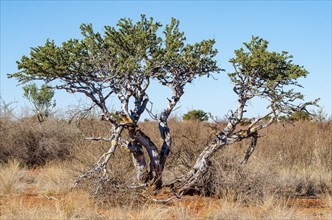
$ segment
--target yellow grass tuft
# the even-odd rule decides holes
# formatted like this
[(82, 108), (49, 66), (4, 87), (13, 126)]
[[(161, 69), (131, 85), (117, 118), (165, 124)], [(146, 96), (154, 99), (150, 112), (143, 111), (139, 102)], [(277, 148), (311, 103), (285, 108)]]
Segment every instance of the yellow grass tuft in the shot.
[(36, 178), (36, 180), (37, 184), (36, 184), (38, 192), (41, 194), (49, 196), (54, 196), (68, 192), (72, 186), (74, 181), (74, 178), (70, 172), (65, 168), (61, 165), (50, 164), (43, 168), (40, 172), (40, 173)]
[(80, 219), (84, 218), (85, 219), (89, 218), (90, 219), (96, 217), (98, 214), (96, 205), (95, 205), (93, 200), (90, 196), (88, 192), (80, 191), (73, 191), (67, 193), (64, 198), (63, 198), (59, 201), (56, 203), (57, 209), (59, 209), (64, 216), (65, 219)]
[(9, 162), (9, 163), (4, 165), (0, 164), (0, 196), (1, 196), (18, 193), (24, 191), (26, 185), (25, 182), (25, 169), (20, 167), (20, 163), (14, 160)]
[(1, 212), (0, 219), (15, 219), (19, 220), (24, 219), (63, 219), (64, 216), (62, 214), (55, 206), (49, 207), (51, 206), (46, 206), (42, 203), (36, 204), (27, 203), (23, 197), (17, 197), (9, 200), (6, 203), (3, 207)]

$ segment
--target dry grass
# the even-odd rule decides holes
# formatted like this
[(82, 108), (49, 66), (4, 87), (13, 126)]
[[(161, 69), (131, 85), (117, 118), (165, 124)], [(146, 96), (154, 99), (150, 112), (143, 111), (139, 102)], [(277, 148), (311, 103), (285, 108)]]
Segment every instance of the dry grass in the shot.
[(282, 200), (272, 197), (274, 196), (268, 196), (262, 203), (260, 207), (260, 212), (258, 213), (258, 217), (265, 219), (302, 219), (301, 213), (297, 212), (296, 208), (292, 207), (288, 207), (287, 200)]
[(26, 186), (26, 181), (25, 183), (26, 178), (25, 173), (25, 169), (20, 167), (20, 166), (19, 162), (15, 161), (11, 161), (7, 164), (0, 165), (0, 196), (10, 195), (22, 192), (25, 190)]
[[(212, 159), (212, 165), (210, 171), (206, 176), (205, 181), (202, 181), (200, 191), (204, 194), (222, 197), (231, 192), (239, 195), (247, 200), (251, 201), (257, 197), (263, 200), (265, 196), (277, 194), (280, 195), (315, 196), (325, 192), (332, 193), (332, 141), (331, 137), (332, 129), (332, 122), (320, 123), (299, 122), (294, 125), (288, 124), (276, 124), (263, 131), (259, 140), (255, 151), (249, 161), (246, 165), (239, 165), (249, 144), (247, 141), (235, 144), (219, 151)], [(179, 167), (181, 167), (182, 172), (191, 166), (208, 141), (208, 136), (214, 132), (202, 123), (198, 126), (192, 122), (194, 124), (173, 124), (175, 128), (174, 144), (167, 168), (175, 173), (179, 173)], [(195, 129), (194, 136), (188, 135)]]
[(10, 200), (6, 201), (6, 204), (2, 206), (0, 219), (59, 219), (64, 217), (57, 211), (55, 206), (51, 207), (45, 206), (46, 205), (40, 202), (38, 205), (34, 205), (26, 202), (24, 198), (20, 197), (16, 197), (18, 198), (13, 198)]
[[(246, 165), (240, 165), (247, 147), (247, 142), (238, 143), (221, 150), (212, 158), (210, 170), (193, 193), (208, 196), (207, 199), (194, 203), (191, 197), (165, 205), (153, 204), (140, 196), (140, 192), (125, 190), (136, 174), (128, 153), (119, 147), (109, 165), (112, 181), (104, 186), (99, 196), (94, 196), (95, 185), (86, 183), (80, 190), (74, 190), (70, 188), (78, 175), (92, 165), (107, 149), (108, 143), (86, 141), (82, 138), (89, 136), (107, 136), (107, 124), (101, 123), (93, 119), (84, 120), (75, 126), (62, 121), (50, 121), (42, 127), (38, 123), (29, 121), (12, 121), (8, 119), (0, 119), (1, 131), (0, 159), (0, 219), (64, 219), (69, 218), (136, 219), (309, 219), (313, 218), (324, 219), (331, 219), (332, 203), (332, 142), (331, 138), (332, 122), (318, 123), (298, 122), (294, 125), (286, 124), (276, 124), (265, 130), (258, 142), (257, 148)], [(185, 173), (195, 161), (200, 152), (209, 142), (216, 131), (211, 124), (195, 122), (183, 122), (173, 119), (170, 123), (173, 140), (173, 145), (164, 176), (165, 181), (171, 180), (177, 175)], [(156, 123), (144, 122), (139, 125), (159, 147), (162, 143)], [(220, 130), (223, 126), (223, 122), (215, 126)], [(65, 148), (68, 152), (63, 154)]]
[(89, 218), (90, 219), (98, 216), (97, 208), (94, 204), (92, 200), (87, 192), (69, 192), (62, 198), (51, 200), (39, 196), (33, 197), (15, 197), (11, 199), (6, 201), (6, 203), (2, 205), (0, 219), (80, 219), (85, 219)]
[(38, 193), (41, 194), (49, 196), (54, 196), (68, 192), (72, 186), (73, 181), (74, 183), (74, 178), (72, 174), (68, 169), (66, 165), (61, 164), (54, 165), (56, 164), (52, 164), (45, 166), (36, 177), (36, 186), (38, 190)]

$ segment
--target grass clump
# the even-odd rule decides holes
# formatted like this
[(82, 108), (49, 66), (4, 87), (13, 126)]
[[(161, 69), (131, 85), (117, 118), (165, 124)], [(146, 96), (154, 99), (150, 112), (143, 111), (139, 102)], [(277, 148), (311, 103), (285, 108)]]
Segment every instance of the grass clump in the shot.
[(14, 160), (10, 161), (6, 164), (0, 164), (0, 196), (10, 195), (19, 193), (23, 192), (26, 188), (26, 183), (25, 183), (27, 179), (25, 173), (25, 168), (20, 167), (20, 163), (18, 161)]

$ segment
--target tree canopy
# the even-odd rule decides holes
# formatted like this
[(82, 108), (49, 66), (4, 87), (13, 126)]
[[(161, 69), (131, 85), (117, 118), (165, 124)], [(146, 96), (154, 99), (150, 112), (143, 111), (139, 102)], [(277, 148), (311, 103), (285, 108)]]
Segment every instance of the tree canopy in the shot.
[[(94, 31), (91, 24), (82, 24), (80, 28), (83, 39), (71, 39), (64, 42), (59, 47), (53, 40), (47, 40), (44, 46), (38, 46), (31, 49), (30, 56), (24, 56), (17, 62), (19, 71), (8, 76), (17, 78), (22, 84), (32, 80), (44, 80), (47, 84), (57, 79), (55, 87), (59, 89), (64, 89), (71, 93), (78, 92), (85, 94), (106, 113), (108, 113), (105, 101), (112, 93), (116, 94), (123, 103), (125, 99), (134, 98), (137, 103), (137, 108), (144, 103), (145, 92), (151, 79), (155, 79), (163, 85), (168, 87), (179, 96), (183, 93), (183, 87), (197, 77), (211, 74), (222, 70), (217, 66), (215, 58), (217, 51), (214, 47), (215, 40), (205, 40), (192, 44), (185, 44), (186, 39), (183, 32), (179, 31), (179, 21), (173, 18), (170, 24), (166, 26), (163, 32), (163, 36), (159, 36), (158, 31), (162, 25), (151, 18), (147, 19), (144, 14), (136, 24), (131, 19), (121, 18), (116, 27), (106, 26), (103, 34)], [(138, 110), (131, 117), (136, 122), (139, 116)], [(130, 114), (124, 105), (123, 112)]]

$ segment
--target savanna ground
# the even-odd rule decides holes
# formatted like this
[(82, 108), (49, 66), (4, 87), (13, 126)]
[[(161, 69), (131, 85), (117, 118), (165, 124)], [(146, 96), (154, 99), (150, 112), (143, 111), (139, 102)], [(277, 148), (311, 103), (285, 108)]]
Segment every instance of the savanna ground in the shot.
[[(240, 164), (249, 143), (243, 142), (233, 145), (221, 150), (213, 157), (210, 169), (197, 188), (181, 199), (175, 199), (167, 203), (155, 203), (149, 198), (166, 198), (172, 195), (172, 189), (164, 188), (157, 193), (142, 189), (128, 189), (136, 175), (129, 154), (126, 149), (119, 147), (109, 164), (111, 180), (95, 194), (96, 186), (92, 180), (83, 181), (78, 187), (72, 188), (76, 178), (93, 164), (107, 149), (107, 142), (94, 142), (83, 139), (87, 137), (108, 136), (108, 125), (93, 118), (76, 121), (70, 124), (65, 120), (49, 119), (40, 125), (35, 119), (22, 119), (0, 118), (0, 219), (64, 219), (68, 218), (99, 219), (332, 219), (332, 122), (314, 122), (278, 123), (265, 130), (259, 139), (257, 148), (246, 165)], [(223, 126), (222, 122), (216, 124), (172, 119), (170, 125), (173, 136), (173, 145), (163, 177), (165, 184), (183, 172), (188, 171), (200, 152)], [(139, 125), (145, 132), (150, 134), (154, 142), (160, 146), (161, 142), (156, 124), (152, 122), (144, 122)]]

